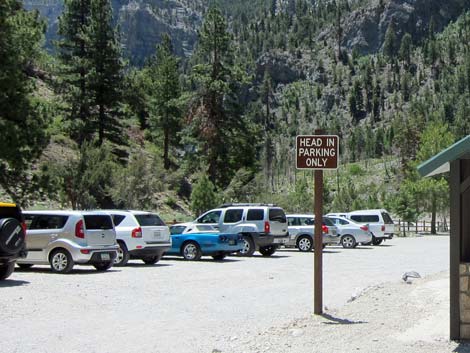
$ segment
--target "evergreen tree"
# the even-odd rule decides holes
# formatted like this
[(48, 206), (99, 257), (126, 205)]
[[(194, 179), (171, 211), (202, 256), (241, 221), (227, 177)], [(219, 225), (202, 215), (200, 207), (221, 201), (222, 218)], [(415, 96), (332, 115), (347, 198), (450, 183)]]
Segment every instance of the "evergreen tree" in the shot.
[(404, 62), (406, 67), (409, 67), (411, 60), (412, 40), (411, 35), (407, 32), (402, 38), (400, 47), (399, 54), (400, 59)]
[(255, 166), (255, 138), (251, 136), (251, 122), (242, 117), (243, 110), (239, 103), (241, 98), (239, 94), (244, 81), (243, 73), (233, 62), (231, 47), (231, 37), (227, 30), (226, 21), (219, 8), (211, 7), (208, 11), (199, 33), (199, 41), (196, 53), (203, 63), (194, 66), (192, 76), (197, 85), (197, 92), (190, 109), (189, 116), (190, 127), (199, 144), (199, 155), (208, 166), (208, 176), (217, 185), (227, 185), (236, 170), (243, 166), (249, 168)]
[(214, 184), (210, 181), (208, 177), (204, 174), (197, 181), (191, 194), (191, 208), (195, 215), (197, 216), (209, 209), (216, 207), (218, 200), (218, 198)]
[(163, 150), (164, 168), (168, 170), (170, 166), (169, 153), (169, 149), (176, 139), (177, 134), (180, 130), (180, 111), (178, 105), (178, 100), (180, 93), (178, 67), (178, 59), (174, 56), (170, 36), (166, 34), (162, 36), (162, 43), (158, 45), (155, 60), (149, 67), (149, 74), (151, 82), (151, 90), (150, 94), (152, 103), (151, 125), (153, 129), (160, 128), (163, 130)]
[(71, 137), (80, 144), (85, 140), (90, 140), (93, 132), (92, 122), (90, 117), (91, 113), (92, 96), (89, 85), (88, 76), (92, 70), (90, 59), (90, 44), (88, 38), (88, 30), (91, 19), (91, 0), (65, 0), (63, 13), (59, 18), (58, 34), (61, 39), (57, 42), (58, 56), (62, 65), (60, 74), (61, 82), (60, 91), (68, 105), (66, 115), (66, 119), (68, 120)]
[(390, 59), (394, 58), (396, 54), (397, 47), (396, 40), (397, 42), (393, 21), (391, 21), (386, 31), (385, 36), (383, 47), (383, 51), (384, 55)]
[(92, 95), (92, 106), (93, 108), (91, 116), (93, 122), (94, 130), (98, 132), (98, 145), (101, 145), (105, 139), (118, 144), (124, 143), (122, 132), (122, 125), (120, 121), (121, 115), (120, 111), (122, 99), (123, 65), (121, 58), (120, 44), (117, 37), (117, 33), (113, 26), (112, 9), (110, 0), (92, 0), (91, 15), (89, 26), (87, 29), (89, 41), (91, 71), (88, 78)]
[(2, 0), (0, 4), (0, 163), (0, 184), (12, 199), (19, 203), (24, 205), (29, 195), (36, 187), (27, 171), (33, 161), (39, 157), (48, 142), (48, 137), (46, 131), (50, 112), (47, 104), (33, 96), (34, 82), (26, 73), (35, 63), (39, 56), (44, 27), (43, 23), (36, 12), (28, 12), (23, 9), (20, 1), (14, 0)]

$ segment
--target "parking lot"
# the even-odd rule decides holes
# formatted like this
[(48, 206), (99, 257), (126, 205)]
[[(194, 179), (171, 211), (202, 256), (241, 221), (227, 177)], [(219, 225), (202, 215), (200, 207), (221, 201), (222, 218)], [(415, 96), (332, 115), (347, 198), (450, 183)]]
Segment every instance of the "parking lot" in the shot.
[[(255, 256), (250, 258), (230, 257), (219, 263), (208, 257), (198, 262), (188, 262), (171, 256), (152, 266), (144, 265), (142, 261), (130, 261), (128, 267), (114, 268), (102, 274), (91, 267), (76, 267), (70, 275), (53, 274), (47, 266), (36, 266), (29, 270), (16, 270), (10, 279), (0, 284), (1, 299), (0, 308), (2, 315), (0, 338), (3, 353), (24, 352), (210, 352), (228, 342), (236, 342), (240, 336), (255, 336), (272, 327), (280, 327), (297, 318), (309, 315), (313, 310), (313, 253), (301, 253), (294, 249), (282, 249), (270, 258)], [(367, 246), (347, 250), (340, 247), (327, 247), (324, 252), (324, 305), (330, 309), (341, 307), (351, 298), (367, 288), (382, 283), (400, 281), (404, 271), (418, 271), (423, 277), (449, 269), (449, 237), (435, 237), (396, 238), (378, 247)]]

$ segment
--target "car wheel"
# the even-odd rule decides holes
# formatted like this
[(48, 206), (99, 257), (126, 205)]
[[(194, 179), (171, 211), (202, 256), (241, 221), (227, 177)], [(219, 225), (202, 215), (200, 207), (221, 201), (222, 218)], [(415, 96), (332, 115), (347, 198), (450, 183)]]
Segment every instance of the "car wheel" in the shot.
[(156, 263), (160, 260), (162, 256), (160, 255), (161, 256), (155, 255), (157, 256), (151, 256), (143, 257), (142, 260), (145, 264), (150, 265), (152, 265)]
[(0, 220), (0, 254), (12, 255), (16, 254), (23, 248), (25, 240), (25, 232), (24, 232), (20, 222), (14, 218), (5, 218)]
[(114, 266), (125, 266), (129, 260), (130, 256), (126, 244), (123, 242), (119, 241), (118, 243), (119, 247), (118, 251), (117, 256), (114, 262)]
[(214, 260), (219, 261), (223, 260), (226, 256), (226, 254), (216, 254), (218, 255), (214, 255), (212, 256)]
[(25, 269), (29, 269), (34, 265), (32, 264), (16, 264), (20, 267), (18, 268)]
[(50, 256), (50, 265), (53, 272), (65, 274), (70, 272), (74, 265), (73, 259), (68, 251), (64, 249), (58, 249), (54, 250)]
[(277, 247), (273, 245), (269, 245), (271, 246), (260, 247), (259, 251), (263, 256), (267, 257), (272, 255), (276, 252), (277, 248)]
[(9, 262), (1, 266), (0, 267), (0, 280), (4, 280), (10, 276), (13, 272), (14, 270), (15, 262)]
[(381, 244), (383, 241), (383, 239), (382, 238), (378, 238), (374, 237), (372, 242), (373, 244), (373, 245), (377, 246)]
[(349, 235), (344, 235), (341, 239), (341, 244), (343, 247), (344, 248), (349, 248), (347, 249), (354, 248), (357, 246), (355, 238), (351, 235), (347, 234)]
[(183, 244), (182, 251), (181, 250), (184, 259), (190, 261), (196, 261), (201, 259), (202, 253), (199, 246), (196, 242), (190, 242)]
[(237, 253), (241, 256), (252, 256), (255, 251), (255, 248), (254, 243), (251, 237), (246, 235), (244, 235), (243, 238), (243, 248)]
[(93, 265), (97, 271), (105, 271), (111, 268), (114, 264), (114, 262), (110, 261), (112, 262), (108, 262), (96, 263)]
[(313, 241), (311, 237), (306, 235), (303, 235), (299, 237), (297, 241), (297, 248), (302, 252), (308, 252), (312, 250), (313, 246)]

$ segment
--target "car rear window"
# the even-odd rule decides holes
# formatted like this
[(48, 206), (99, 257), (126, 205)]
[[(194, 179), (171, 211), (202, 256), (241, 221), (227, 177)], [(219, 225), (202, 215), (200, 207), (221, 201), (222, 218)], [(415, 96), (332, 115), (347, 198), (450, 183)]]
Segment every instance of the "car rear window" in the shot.
[(264, 210), (262, 209), (249, 209), (247, 213), (247, 221), (262, 221), (264, 218)]
[(269, 209), (269, 220), (271, 221), (275, 221), (283, 223), (285, 223), (287, 222), (285, 213), (284, 213), (283, 209), (277, 208), (273, 208)]
[(113, 229), (113, 224), (111, 216), (103, 215), (85, 215), (84, 217), (86, 229), (91, 230)]
[(388, 213), (384, 212), (382, 212), (382, 216), (385, 224), (393, 224), (393, 221)]
[(375, 223), (379, 222), (379, 216), (377, 215), (352, 215), (350, 218), (355, 221), (361, 223)]
[(171, 226), (170, 229), (170, 233), (173, 235), (178, 234), (182, 234), (186, 227), (184, 226)]
[(62, 229), (65, 225), (69, 217), (65, 215), (32, 215), (28, 214), (30, 215), (25, 215), (25, 221), (27, 228), (32, 230), (45, 229)]
[(161, 218), (158, 215), (154, 214), (140, 214), (135, 216), (140, 226), (165, 226), (165, 224)]
[(329, 218), (325, 217), (323, 217), (323, 225), (330, 226), (334, 226), (334, 225), (333, 221)]

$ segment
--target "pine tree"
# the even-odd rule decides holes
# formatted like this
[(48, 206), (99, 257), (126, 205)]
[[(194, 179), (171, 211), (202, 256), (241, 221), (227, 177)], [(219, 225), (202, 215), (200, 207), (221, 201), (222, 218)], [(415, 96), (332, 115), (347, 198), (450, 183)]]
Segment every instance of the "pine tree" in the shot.
[(399, 52), (399, 56), (401, 60), (405, 63), (405, 67), (409, 67), (411, 60), (412, 40), (410, 33), (406, 33), (402, 38)]
[(91, 18), (91, 0), (65, 0), (63, 13), (59, 18), (58, 34), (61, 39), (56, 43), (58, 51), (58, 56), (62, 64), (60, 75), (62, 83), (59, 93), (63, 93), (64, 98), (68, 105), (66, 115), (69, 125), (71, 137), (80, 144), (84, 141), (90, 139), (93, 132), (92, 122), (90, 117), (92, 96), (89, 87), (89, 83), (87, 78), (91, 71), (90, 52), (88, 36), (88, 29)]
[(397, 41), (393, 21), (391, 21), (386, 31), (385, 36), (383, 47), (383, 51), (384, 55), (390, 59), (392, 59), (395, 57), (397, 48), (395, 47), (397, 46), (396, 41)]
[(48, 142), (46, 130), (49, 119), (48, 105), (40, 99), (33, 96), (35, 86), (33, 81), (26, 73), (34, 65), (39, 56), (44, 27), (44, 23), (39, 18), (38, 12), (25, 12), (20, 1), (14, 0), (2, 0), (0, 4), (0, 184), (12, 199), (21, 204), (25, 204), (30, 191), (34, 190), (35, 186), (31, 181), (30, 173), (27, 172), (32, 162), (37, 159)]
[(178, 99), (180, 96), (180, 92), (178, 68), (178, 60), (174, 55), (171, 40), (168, 34), (163, 34), (161, 44), (157, 46), (157, 52), (154, 60), (149, 67), (149, 74), (151, 82), (151, 94), (152, 108), (151, 125), (153, 129), (162, 128), (164, 137), (163, 142), (163, 150), (164, 168), (168, 170), (170, 166), (169, 153), (169, 149), (176, 139), (177, 134), (180, 130), (181, 123), (180, 120), (180, 111), (178, 105)]
[(90, 88), (92, 95), (93, 110), (91, 115), (95, 128), (98, 132), (98, 146), (106, 139), (117, 144), (125, 143), (122, 134), (122, 129), (120, 107), (122, 100), (123, 64), (121, 57), (120, 45), (118, 40), (117, 33), (112, 24), (112, 8), (109, 0), (92, 0), (92, 6), (90, 24), (87, 30), (89, 34), (90, 56), (90, 62), (92, 69), (89, 76)]
[(199, 33), (199, 41), (196, 56), (201, 57), (202, 64), (194, 65), (192, 78), (197, 84), (197, 92), (190, 110), (188, 117), (193, 134), (199, 142), (199, 155), (208, 166), (208, 176), (217, 185), (227, 185), (236, 170), (242, 167), (253, 167), (255, 163), (255, 139), (252, 135), (251, 122), (242, 116), (243, 110), (239, 103), (240, 99), (239, 92), (245, 79), (243, 73), (233, 62), (231, 47), (231, 37), (227, 30), (226, 21), (219, 8), (211, 7), (208, 12)]
[(218, 199), (215, 186), (204, 173), (197, 181), (191, 194), (191, 208), (195, 215), (198, 216), (203, 212), (216, 206)]

